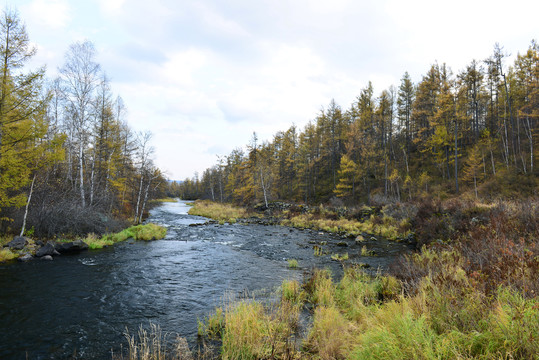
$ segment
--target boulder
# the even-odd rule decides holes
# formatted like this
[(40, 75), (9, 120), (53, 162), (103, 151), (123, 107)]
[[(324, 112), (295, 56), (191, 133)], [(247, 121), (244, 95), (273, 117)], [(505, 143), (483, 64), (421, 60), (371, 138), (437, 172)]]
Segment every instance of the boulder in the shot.
[(42, 257), (41, 256), (41, 260), (52, 261), (53, 259), (51, 255), (46, 255)]
[(20, 262), (27, 262), (33, 260), (33, 256), (30, 254), (26, 254), (22, 256), (17, 259)]
[(48, 242), (48, 243), (44, 245), (44, 246), (37, 250), (35, 256), (38, 257), (42, 257), (48, 255), (52, 256), (55, 255), (60, 255), (55, 249), (54, 245), (52, 243)]
[(69, 253), (77, 253), (86, 250), (88, 250), (88, 246), (84, 241), (80, 240), (76, 240), (72, 242), (58, 243), (56, 243), (54, 247), (56, 251), (62, 254)]
[(9, 247), (12, 250), (22, 250), (29, 242), (27, 238), (23, 236), (17, 236), (5, 246)]

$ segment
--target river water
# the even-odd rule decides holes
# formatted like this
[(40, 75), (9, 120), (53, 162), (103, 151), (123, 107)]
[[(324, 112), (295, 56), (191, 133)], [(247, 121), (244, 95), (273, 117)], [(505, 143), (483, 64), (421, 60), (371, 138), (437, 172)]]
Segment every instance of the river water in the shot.
[[(300, 230), (277, 226), (229, 224), (192, 226), (205, 223), (208, 219), (187, 215), (189, 207), (183, 200), (175, 203), (167, 203), (151, 211), (148, 221), (164, 225), (169, 230), (165, 239), (151, 242), (124, 242), (105, 249), (73, 255), (58, 256), (52, 261), (35, 260), (31, 262), (0, 264), (0, 359), (62, 359), (71, 358), (96, 359), (111, 358), (112, 353), (118, 354), (122, 345), (126, 343), (123, 334), (127, 327), (134, 334), (140, 326), (147, 327), (150, 322), (161, 326), (163, 332), (181, 335), (195, 342), (197, 329), (197, 318), (202, 318), (223, 303), (223, 296), (256, 292), (258, 297), (266, 296), (285, 279), (301, 279), (304, 271), (313, 268), (329, 268), (338, 275), (342, 265), (330, 258), (331, 253), (349, 253), (351, 262), (362, 262), (370, 265), (371, 269), (384, 268), (399, 254), (407, 250), (407, 245), (380, 240), (357, 244), (353, 240), (307, 230)], [(359, 252), (364, 244), (379, 256), (362, 257)], [(300, 270), (289, 269), (286, 259), (298, 259)], [(323, 256), (314, 256), (313, 248), (317, 244), (329, 253)]]

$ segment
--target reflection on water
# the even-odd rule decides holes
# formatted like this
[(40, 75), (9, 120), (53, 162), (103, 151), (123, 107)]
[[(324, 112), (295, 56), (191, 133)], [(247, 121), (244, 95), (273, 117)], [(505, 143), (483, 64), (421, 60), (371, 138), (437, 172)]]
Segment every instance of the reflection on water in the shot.
[[(314, 258), (311, 241), (337, 242), (342, 240), (327, 235), (275, 226), (245, 225), (220, 225), (188, 226), (206, 222), (204, 218), (187, 215), (188, 206), (181, 201), (176, 203), (166, 203), (151, 212), (150, 221), (166, 226), (169, 232), (164, 240), (149, 242), (122, 243), (106, 249), (69, 256), (61, 256), (50, 262), (37, 260), (30, 263), (0, 264), (0, 359), (56, 359), (76, 357), (85, 358), (110, 358), (111, 350), (118, 354), (126, 326), (133, 334), (140, 325), (147, 326), (149, 322), (159, 324), (165, 332), (179, 334), (193, 340), (196, 334), (197, 318), (202, 318), (222, 303), (225, 292), (240, 293), (277, 287), (285, 278), (301, 278), (301, 272), (288, 269), (286, 259), (295, 257), (303, 267), (331, 267), (336, 273), (340, 266), (327, 256)], [(364, 259), (373, 266), (386, 266), (393, 257), (404, 249), (404, 245), (382, 242), (369, 245), (382, 256)]]

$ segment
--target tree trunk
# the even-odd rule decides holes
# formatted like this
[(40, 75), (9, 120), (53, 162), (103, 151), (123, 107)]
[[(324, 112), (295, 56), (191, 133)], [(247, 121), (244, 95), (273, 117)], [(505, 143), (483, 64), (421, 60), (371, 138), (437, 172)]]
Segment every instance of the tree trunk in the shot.
[(455, 147), (455, 180), (456, 192), (458, 195), (459, 191), (458, 174), (458, 123), (455, 119), (455, 131), (454, 135)]
[(262, 174), (262, 169), (260, 169), (260, 175), (261, 181), (263, 192), (264, 199), (266, 208), (268, 207), (267, 193), (266, 188), (264, 183), (263, 172)]
[(84, 178), (83, 157), (83, 148), (82, 139), (81, 142), (79, 146), (79, 165), (80, 169), (79, 173), (80, 177), (80, 190), (81, 202), (83, 209), (86, 205), (85, 200), (84, 182)]
[(33, 192), (34, 185), (35, 183), (36, 175), (34, 174), (32, 181), (30, 190), (28, 198), (26, 203), (24, 216), (23, 218), (23, 222), (20, 234), (20, 236), (23, 236), (25, 231), (26, 223), (28, 212), (29, 206)]
[(143, 175), (141, 174), (140, 184), (139, 186), (139, 190), (137, 198), (137, 202), (135, 210), (135, 216), (134, 221), (136, 224), (139, 216), (139, 209), (142, 192), (143, 182)]
[(145, 207), (147, 200), (148, 195), (151, 182), (151, 178), (148, 182), (147, 187), (146, 185), (145, 193), (141, 209), (139, 216), (138, 222), (139, 224), (142, 223), (142, 220), (144, 212)]

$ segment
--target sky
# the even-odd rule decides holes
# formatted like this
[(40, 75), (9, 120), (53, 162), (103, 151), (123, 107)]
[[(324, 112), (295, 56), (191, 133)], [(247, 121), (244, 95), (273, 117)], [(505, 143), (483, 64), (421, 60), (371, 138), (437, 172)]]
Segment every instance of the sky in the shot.
[(446, 63), (456, 74), (474, 59), (483, 60), (492, 54), (494, 45), (497, 41), (512, 57), (527, 50), (532, 40), (539, 38), (539, 1), (457, 0), (450, 1), (416, 0), (171, 0), (6, 0), (4, 7), (15, 8), (26, 25), (30, 39), (38, 51), (29, 66), (36, 68), (46, 64), (48, 77), (55, 78), (69, 45), (78, 41), (91, 40), (97, 49), (97, 60), (110, 79), (113, 93), (122, 97), (128, 109), (127, 120), (133, 131), (152, 131), (155, 163), (171, 179), (179, 180), (199, 174), (217, 162), (217, 156), (227, 156), (233, 149), (248, 145), (255, 131), (260, 141), (271, 140), (276, 132), (286, 130), (293, 124), (301, 129), (333, 100), (344, 109), (348, 109), (362, 89), (372, 80), (376, 95), (391, 85), (398, 86), (406, 70), (417, 84), (433, 63)]

